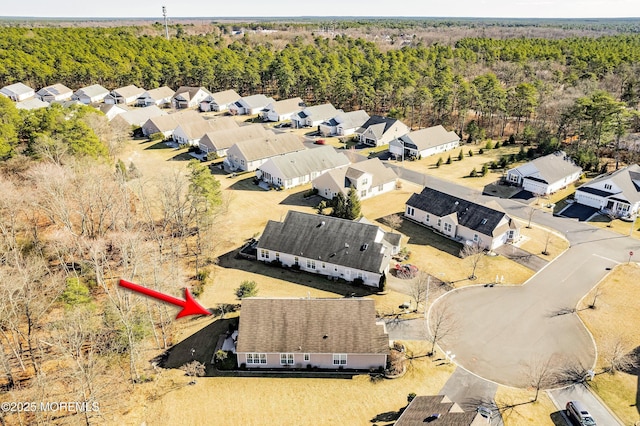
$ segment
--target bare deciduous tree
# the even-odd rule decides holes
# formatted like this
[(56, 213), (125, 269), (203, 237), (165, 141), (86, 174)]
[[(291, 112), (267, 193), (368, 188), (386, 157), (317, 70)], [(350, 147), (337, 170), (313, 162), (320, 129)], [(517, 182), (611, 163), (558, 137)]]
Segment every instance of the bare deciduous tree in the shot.
[(532, 402), (536, 402), (539, 396), (539, 392), (552, 386), (556, 380), (556, 373), (551, 362), (551, 358), (545, 359), (533, 359), (528, 365), (526, 374), (529, 381), (529, 385), (535, 390), (535, 395)]
[(484, 248), (480, 245), (480, 241), (469, 244), (465, 244), (459, 253), (462, 258), (466, 260), (470, 264), (471, 268), (471, 273), (468, 278), (472, 280), (476, 279), (477, 277), (475, 273), (478, 267), (483, 259), (484, 253)]
[(602, 354), (606, 364), (605, 371), (611, 374), (621, 371), (627, 371), (636, 368), (640, 365), (640, 361), (635, 353), (631, 350), (629, 346), (619, 339), (612, 339), (605, 343)]
[(547, 231), (545, 235), (545, 245), (544, 249), (541, 254), (545, 255), (549, 255), (548, 248), (549, 244), (551, 240), (552, 234), (550, 231)]
[(430, 276), (427, 272), (423, 271), (419, 271), (417, 275), (410, 284), (409, 290), (412, 297), (416, 305), (416, 311), (418, 311), (421, 303), (425, 303), (424, 309), (428, 308), (426, 307), (426, 299), (428, 295), (430, 283)]
[(443, 339), (447, 337), (453, 337), (459, 330), (458, 320), (446, 304), (438, 304), (430, 313), (427, 329), (427, 337), (432, 346), (428, 355), (431, 356), (435, 353), (435, 346)]
[[(206, 369), (204, 365), (198, 361), (194, 360), (182, 366), (181, 369), (185, 371), (186, 375), (192, 378), (196, 377), (200, 377), (204, 376)], [(195, 379), (192, 379), (190, 384), (195, 384)]]
[(391, 228), (395, 230), (399, 230), (402, 225), (403, 221), (404, 220), (402, 216), (398, 214), (394, 214), (387, 216), (385, 219), (385, 223)]

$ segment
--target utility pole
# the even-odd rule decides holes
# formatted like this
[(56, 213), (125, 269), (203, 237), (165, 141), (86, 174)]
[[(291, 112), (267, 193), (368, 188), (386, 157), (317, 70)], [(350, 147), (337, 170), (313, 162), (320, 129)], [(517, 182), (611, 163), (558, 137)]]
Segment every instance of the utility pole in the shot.
[(166, 8), (165, 6), (162, 6), (162, 11), (164, 19), (165, 31), (165, 36), (167, 40), (169, 40), (168, 25), (167, 15)]

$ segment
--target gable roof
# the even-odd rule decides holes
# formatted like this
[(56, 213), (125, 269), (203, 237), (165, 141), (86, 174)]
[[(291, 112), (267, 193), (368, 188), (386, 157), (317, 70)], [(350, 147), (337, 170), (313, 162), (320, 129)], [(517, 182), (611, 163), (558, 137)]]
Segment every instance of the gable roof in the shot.
[(156, 88), (145, 92), (139, 97), (148, 97), (155, 100), (163, 99), (172, 97), (175, 93), (172, 89), (167, 86), (161, 86), (163, 87)]
[(232, 103), (240, 99), (240, 95), (234, 90), (227, 90), (223, 91), (217, 92), (210, 95), (213, 100), (219, 105), (224, 105)]
[(315, 105), (306, 108), (297, 115), (301, 118), (311, 117), (314, 121), (323, 120), (327, 120), (335, 116), (339, 112), (330, 102), (325, 104)]
[[(543, 182), (549, 184), (556, 182), (566, 177), (582, 170), (579, 166), (575, 165), (572, 159), (566, 155), (562, 150), (554, 153), (538, 158), (513, 169), (526, 178), (531, 176), (531, 179)], [(537, 174), (541, 175), (538, 177), (533, 177)]]
[(248, 162), (271, 157), (305, 149), (300, 137), (292, 133), (288, 133), (276, 134), (271, 131), (267, 131), (267, 135), (256, 139), (241, 141), (234, 144), (236, 148)]
[(195, 119), (180, 123), (179, 126), (185, 134), (190, 140), (197, 139), (201, 139), (206, 133), (219, 130), (238, 128), (238, 124), (230, 117), (222, 117), (215, 119), (207, 120), (199, 116), (200, 120)]
[(50, 104), (37, 98), (31, 98), (21, 101), (17, 102), (15, 105), (17, 109), (31, 110), (46, 107), (48, 107)]
[[(402, 413), (396, 422), (394, 426), (421, 426), (426, 424), (429, 417), (438, 414), (440, 416), (433, 422), (439, 426), (470, 426), (476, 424), (480, 424), (481, 416), (476, 412), (464, 412), (459, 406), (444, 395), (437, 395), (433, 396), (416, 396)], [(482, 424), (487, 424), (484, 420)]]
[(120, 88), (114, 89), (111, 93), (119, 96), (125, 98), (139, 97), (145, 90), (134, 85), (129, 85)]
[(206, 146), (213, 150), (219, 150), (228, 149), (236, 143), (246, 140), (257, 139), (268, 134), (264, 127), (257, 123), (235, 128), (219, 130), (206, 133), (198, 144)]
[(130, 125), (138, 126), (142, 126), (148, 119), (158, 116), (167, 114), (155, 105), (151, 105), (151, 106), (143, 108), (136, 108), (123, 113), (119, 114), (116, 118), (123, 120)]
[(279, 115), (285, 114), (293, 112), (298, 111), (302, 108), (301, 105), (303, 102), (301, 98), (297, 97), (295, 98), (287, 99), (278, 101), (271, 104), (273, 108), (271, 109)]
[(35, 90), (26, 85), (20, 82), (5, 86), (1, 89), (3, 93), (12, 93), (18, 95), (18, 96), (32, 92)]
[(356, 180), (365, 173), (372, 175), (372, 181), (369, 187), (375, 187), (390, 182), (395, 181), (398, 177), (396, 173), (390, 168), (385, 167), (378, 157), (361, 161), (342, 167), (331, 170), (313, 180), (314, 186), (329, 187), (347, 194), (349, 189), (352, 185), (351, 180)]
[(252, 109), (266, 106), (270, 103), (274, 102), (274, 100), (262, 94), (256, 94), (258, 95), (253, 95), (241, 98), (242, 101)]
[(259, 168), (265, 167), (268, 163), (273, 163), (286, 179), (309, 175), (310, 173), (331, 169), (349, 164), (349, 161), (344, 154), (337, 152), (331, 145), (317, 148), (301, 150), (270, 158), (267, 162)]
[(449, 132), (441, 125), (435, 126), (411, 132), (399, 138), (405, 145), (418, 150), (419, 151), (449, 143), (460, 141), (460, 137), (453, 131)]
[(354, 129), (363, 126), (370, 117), (366, 111), (362, 110), (357, 110), (344, 113), (346, 112), (341, 113), (336, 116), (340, 118), (341, 123), (336, 123), (336, 124), (341, 124), (343, 128), (348, 129)]
[[(624, 198), (624, 200), (633, 204), (640, 202), (640, 165), (634, 164), (613, 172), (599, 176), (591, 181), (577, 188), (577, 191), (581, 191), (594, 193), (598, 191), (598, 195), (605, 197), (610, 197), (615, 195), (618, 199)], [(606, 181), (612, 181), (617, 187), (621, 189), (621, 192), (615, 192), (598, 189), (591, 187)]]
[(181, 86), (174, 92), (173, 98), (180, 98), (189, 101), (194, 98), (199, 91), (202, 91), (210, 95), (210, 92), (206, 88), (202, 87)]
[(442, 192), (429, 187), (425, 187), (420, 194), (413, 194), (405, 205), (421, 210), (439, 217), (454, 215), (458, 224), (467, 228), (488, 236), (496, 236), (498, 226), (503, 219), (507, 219), (509, 223), (513, 223), (511, 219), (505, 212)]
[(376, 324), (375, 304), (372, 299), (359, 298), (307, 299), (243, 298), (236, 352), (289, 353), (330, 353), (367, 354), (389, 354), (389, 340), (382, 324)]
[(362, 127), (356, 130), (356, 133), (363, 133), (367, 130), (371, 130), (376, 137), (379, 138), (393, 126), (399, 120), (392, 118), (375, 115), (369, 118), (362, 126)]
[(98, 84), (95, 84), (78, 89), (74, 94), (76, 97), (80, 97), (81, 95), (85, 95), (91, 98), (96, 96), (105, 95), (109, 93), (107, 89), (102, 86)]
[(100, 111), (106, 115), (113, 109), (121, 110), (122, 111), (117, 114), (123, 113), (129, 111), (129, 110), (125, 105), (121, 104), (112, 104), (98, 103), (94, 104), (91, 105), (97, 106), (97, 107)]
[(195, 110), (182, 110), (176, 113), (158, 116), (150, 118), (142, 127), (152, 129), (158, 132), (163, 132), (175, 130), (180, 124), (186, 123), (192, 121), (200, 121), (203, 119)]
[(391, 244), (384, 237), (392, 233), (386, 233), (377, 226), (345, 219), (293, 211), (289, 211), (283, 222), (269, 221), (266, 226), (264, 231), (258, 242), (258, 248), (262, 248), (304, 257), (369, 272), (382, 273), (387, 266), (391, 258)]
[(38, 95), (43, 96), (49, 94), (54, 95), (59, 95), (68, 94), (70, 97), (72, 93), (71, 89), (60, 83), (56, 83), (58, 84), (51, 85), (40, 89), (37, 93)]

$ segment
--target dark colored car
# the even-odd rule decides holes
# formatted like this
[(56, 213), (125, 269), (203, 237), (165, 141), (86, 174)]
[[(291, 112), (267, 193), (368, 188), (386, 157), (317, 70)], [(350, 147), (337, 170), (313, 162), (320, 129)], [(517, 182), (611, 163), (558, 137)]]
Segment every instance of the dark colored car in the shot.
[(569, 401), (566, 405), (566, 414), (569, 419), (574, 423), (581, 426), (596, 426), (596, 422), (583, 404), (579, 401)]

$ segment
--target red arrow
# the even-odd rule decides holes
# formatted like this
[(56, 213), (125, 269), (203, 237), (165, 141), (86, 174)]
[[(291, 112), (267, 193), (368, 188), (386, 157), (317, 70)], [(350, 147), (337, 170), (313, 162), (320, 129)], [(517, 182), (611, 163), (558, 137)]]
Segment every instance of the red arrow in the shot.
[(177, 315), (175, 319), (182, 317), (192, 315), (210, 315), (211, 313), (200, 305), (192, 296), (187, 288), (185, 288), (185, 301), (174, 297), (121, 279), (118, 285), (153, 298), (179, 306), (183, 308)]

